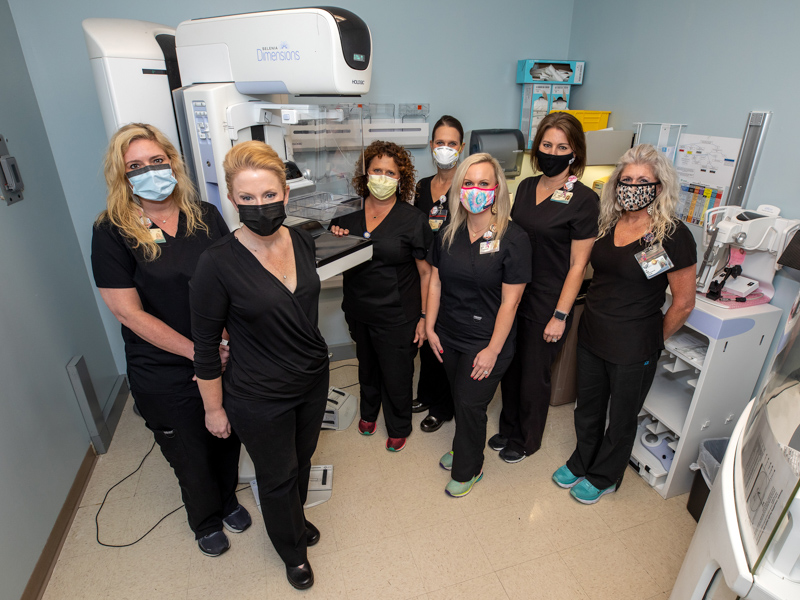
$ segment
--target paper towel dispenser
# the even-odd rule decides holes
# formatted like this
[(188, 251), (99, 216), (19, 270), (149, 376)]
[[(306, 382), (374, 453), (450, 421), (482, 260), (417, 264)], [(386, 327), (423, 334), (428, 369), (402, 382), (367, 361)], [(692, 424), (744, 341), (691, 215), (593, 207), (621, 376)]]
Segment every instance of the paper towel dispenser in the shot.
[(518, 177), (521, 173), (525, 142), (520, 129), (485, 129), (483, 130), (473, 130), (467, 133), (467, 146), (469, 155), (484, 152), (491, 154), (500, 164), (504, 170), (506, 178)]

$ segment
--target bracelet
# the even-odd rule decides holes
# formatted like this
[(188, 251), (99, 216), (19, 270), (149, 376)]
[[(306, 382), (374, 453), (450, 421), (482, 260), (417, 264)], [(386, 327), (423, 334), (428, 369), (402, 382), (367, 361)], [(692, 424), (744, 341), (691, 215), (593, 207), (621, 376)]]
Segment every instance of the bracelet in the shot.
[(427, 318), (426, 317), (426, 314), (423, 312), (420, 313), (420, 318), (423, 319)]

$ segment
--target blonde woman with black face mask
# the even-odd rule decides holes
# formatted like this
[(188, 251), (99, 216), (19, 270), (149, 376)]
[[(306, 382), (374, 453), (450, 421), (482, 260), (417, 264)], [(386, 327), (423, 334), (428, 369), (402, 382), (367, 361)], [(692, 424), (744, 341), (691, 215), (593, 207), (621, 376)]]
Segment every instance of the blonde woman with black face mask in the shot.
[[(283, 226), (289, 193), (283, 161), (271, 147), (257, 140), (234, 145), (223, 161), (228, 197), (244, 225), (207, 250), (201, 257), (191, 284), (192, 330), (195, 341), (195, 368), (205, 407), (207, 429), (221, 439), (238, 433), (254, 463), (262, 514), (268, 537), (285, 565), (288, 582), (297, 589), (307, 589), (315, 583), (306, 548), (320, 541), (321, 532), (305, 518), (303, 507), (307, 498), (311, 457), (315, 451), (326, 406), (329, 376), (327, 346), (317, 326), (319, 305), (320, 283), (316, 270), (313, 238), (302, 229)], [(231, 357), (224, 374), (213, 347), (224, 328), (230, 333)]]

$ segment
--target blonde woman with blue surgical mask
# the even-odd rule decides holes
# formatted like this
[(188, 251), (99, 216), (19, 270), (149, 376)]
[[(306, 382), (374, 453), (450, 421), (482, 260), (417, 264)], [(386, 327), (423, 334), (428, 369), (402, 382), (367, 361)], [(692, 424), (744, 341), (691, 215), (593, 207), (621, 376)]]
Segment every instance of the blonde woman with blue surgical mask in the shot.
[(360, 407), (359, 433), (367, 437), (376, 433), (379, 412), (383, 409), (387, 440), (385, 446), (389, 452), (400, 452), (412, 430), (412, 397), (413, 363), (417, 350), (425, 340), (425, 314), (430, 265), (425, 261), (433, 236), (425, 216), (411, 204), (414, 193), (414, 167), (409, 153), (402, 147), (390, 142), (376, 141), (368, 146), (357, 164), (353, 184), (357, 193), (364, 198), (364, 209), (332, 220), (329, 230), (336, 235), (354, 235), (373, 241), (373, 259), (344, 272), (342, 306), (359, 361)]
[[(135, 404), (179, 481), (189, 525), (201, 551), (208, 556), (219, 556), (231, 546), (223, 528), (235, 533), (245, 530), (252, 523), (249, 515), (236, 499), (240, 442), (235, 434), (220, 440), (206, 430), (203, 403), (194, 375), (194, 351), (189, 308), (189, 283), (203, 251), (228, 234), (228, 228), (215, 205), (200, 202), (186, 173), (178, 151), (164, 134), (151, 125), (135, 123), (121, 127), (111, 138), (105, 157), (104, 168), (108, 192), (107, 207), (95, 221), (92, 242), (92, 265), (95, 282), (105, 303), (121, 324), (130, 387)], [(229, 352), (216, 340), (214, 352), (221, 364), (226, 364)]]

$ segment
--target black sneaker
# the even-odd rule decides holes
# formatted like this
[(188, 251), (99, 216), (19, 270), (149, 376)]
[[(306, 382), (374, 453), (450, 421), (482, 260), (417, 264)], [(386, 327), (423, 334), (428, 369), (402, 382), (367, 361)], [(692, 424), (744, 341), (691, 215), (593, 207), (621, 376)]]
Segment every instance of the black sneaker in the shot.
[(510, 448), (506, 447), (499, 451), (499, 455), (501, 459), (508, 463), (517, 463), (523, 460), (527, 455), (523, 452), (519, 452)]
[(240, 504), (232, 513), (223, 519), (223, 526), (229, 531), (235, 533), (240, 533), (250, 527), (252, 523), (251, 517), (246, 509)]
[(508, 442), (507, 438), (498, 433), (492, 436), (488, 441), (488, 447), (493, 450), (498, 451), (502, 450), (507, 446)]
[(211, 557), (218, 557), (230, 548), (230, 543), (227, 537), (223, 531), (217, 531), (206, 535), (197, 540), (200, 551), (205, 555)]
[(412, 413), (417, 414), (415, 413), (420, 413), (428, 410), (430, 405), (419, 401), (417, 398), (412, 401)]

